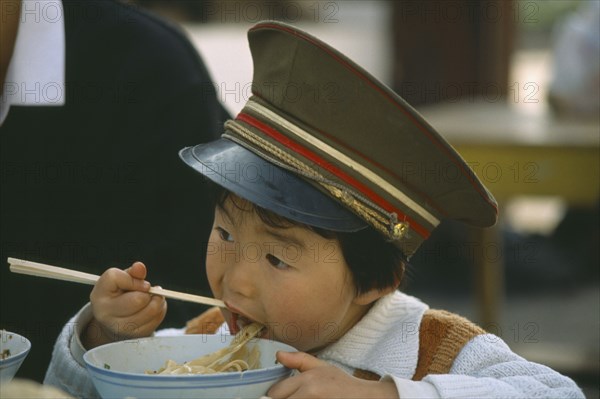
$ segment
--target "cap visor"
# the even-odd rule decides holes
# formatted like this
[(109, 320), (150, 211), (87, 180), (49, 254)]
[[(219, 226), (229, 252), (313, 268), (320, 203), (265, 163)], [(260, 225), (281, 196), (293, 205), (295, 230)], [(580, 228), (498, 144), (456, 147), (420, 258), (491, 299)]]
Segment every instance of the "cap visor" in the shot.
[(222, 138), (212, 142), (182, 149), (179, 154), (184, 162), (213, 182), (260, 207), (297, 222), (320, 228), (341, 232), (354, 232), (367, 227), (367, 223), (310, 183), (297, 175), (271, 163), (245, 148), (230, 140)]

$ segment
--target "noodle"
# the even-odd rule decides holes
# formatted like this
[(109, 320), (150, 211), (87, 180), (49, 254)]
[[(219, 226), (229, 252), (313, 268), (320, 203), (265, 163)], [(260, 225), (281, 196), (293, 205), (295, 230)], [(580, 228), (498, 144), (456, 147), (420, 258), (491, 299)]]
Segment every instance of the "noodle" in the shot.
[(250, 350), (246, 344), (260, 332), (265, 326), (255, 323), (246, 326), (236, 334), (229, 346), (214, 352), (190, 361), (179, 364), (172, 360), (167, 360), (164, 366), (158, 370), (154, 371), (146, 371), (146, 374), (209, 374), (223, 372), (237, 372), (260, 368), (260, 354), (257, 346), (253, 346)]

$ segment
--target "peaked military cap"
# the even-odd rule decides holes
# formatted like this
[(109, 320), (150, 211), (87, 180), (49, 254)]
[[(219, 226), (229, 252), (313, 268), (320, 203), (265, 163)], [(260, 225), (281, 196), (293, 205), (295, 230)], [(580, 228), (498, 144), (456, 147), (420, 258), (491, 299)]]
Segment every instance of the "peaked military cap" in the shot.
[(225, 131), (220, 139), (214, 142), (183, 149), (179, 154), (185, 162), (211, 180), (259, 206), (298, 222), (339, 232), (354, 232), (370, 226), (398, 245), (409, 258), (443, 218), (456, 219), (475, 226), (486, 227), (494, 224), (497, 217), (497, 202), (456, 151), (403, 99), (341, 53), (318, 39), (290, 25), (271, 21), (259, 23), (249, 30), (248, 37), (254, 65), (252, 95), (236, 118), (225, 123)]

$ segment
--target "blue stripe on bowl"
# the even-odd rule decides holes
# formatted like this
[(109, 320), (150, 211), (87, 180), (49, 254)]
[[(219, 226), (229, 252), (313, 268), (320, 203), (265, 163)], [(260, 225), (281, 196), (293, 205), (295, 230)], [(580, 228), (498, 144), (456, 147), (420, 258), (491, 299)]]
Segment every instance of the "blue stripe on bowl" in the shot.
[(148, 382), (156, 382), (154, 381), (168, 382), (180, 380), (191, 381), (197, 381), (203, 384), (212, 384), (224, 381), (243, 381), (247, 383), (262, 382), (288, 375), (291, 370), (281, 366), (274, 367), (256, 370), (250, 370), (242, 372), (227, 372), (212, 374), (165, 375), (144, 374), (126, 373), (113, 371), (95, 366), (88, 363), (87, 366), (90, 371), (100, 376), (105, 376), (113, 379), (116, 378), (121, 380), (125, 379), (133, 381)]
[(135, 389), (167, 390), (180, 389), (210, 389), (253, 385), (268, 382), (272, 382), (274, 383), (286, 375), (277, 376), (271, 375), (267, 378), (252, 380), (233, 379), (218, 382), (216, 381), (211, 382), (203, 381), (187, 381), (196, 383), (192, 384), (176, 384), (171, 381), (165, 385), (143, 384), (128, 384), (124, 382), (118, 382), (112, 379), (106, 379), (96, 375), (94, 377), (96, 381), (100, 381), (111, 386), (117, 386)]

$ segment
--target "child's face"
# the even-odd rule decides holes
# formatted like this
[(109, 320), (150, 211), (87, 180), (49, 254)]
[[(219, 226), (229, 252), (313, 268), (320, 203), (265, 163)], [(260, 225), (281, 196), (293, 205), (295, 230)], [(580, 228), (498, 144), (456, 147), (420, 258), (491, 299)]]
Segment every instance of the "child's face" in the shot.
[(265, 225), (251, 209), (250, 204), (236, 197), (235, 205), (229, 197), (222, 208), (216, 206), (214, 223), (209, 240), (207, 260), (207, 275), (214, 296), (225, 301), (229, 308), (223, 312), (232, 333), (239, 331), (240, 327), (251, 320), (266, 324), (268, 338), (287, 343), (302, 351), (315, 351), (338, 339), (361, 318), (368, 309), (368, 305), (362, 303), (356, 299), (354, 285), (337, 241), (326, 239), (311, 231), (300, 227), (276, 228)]

